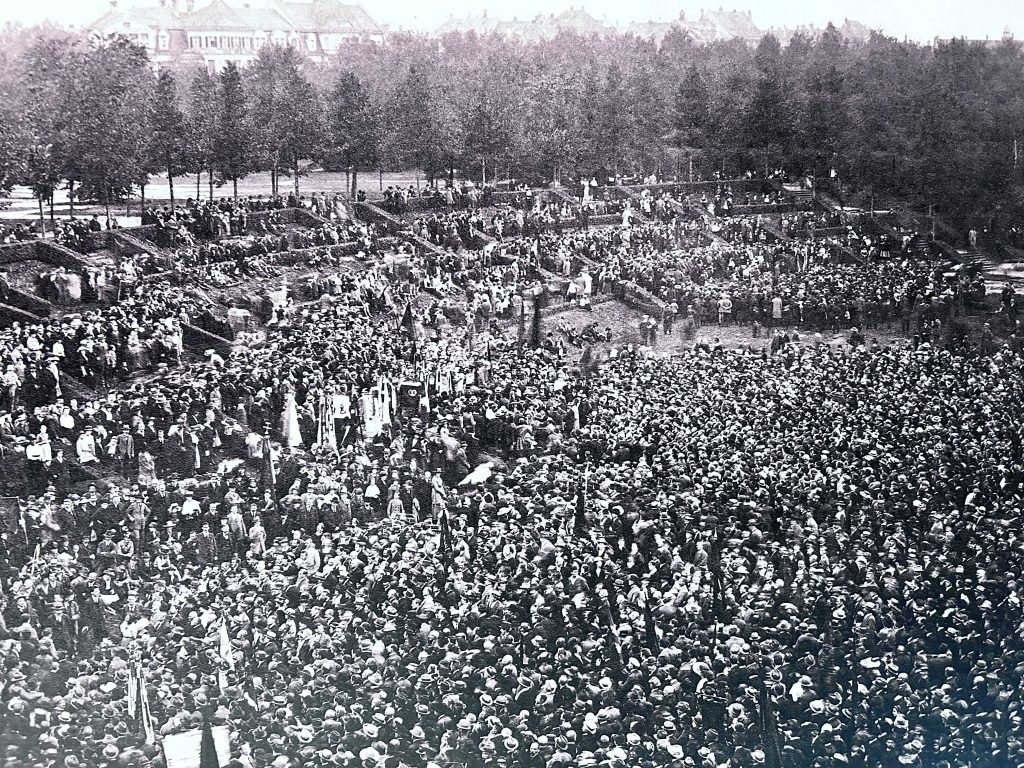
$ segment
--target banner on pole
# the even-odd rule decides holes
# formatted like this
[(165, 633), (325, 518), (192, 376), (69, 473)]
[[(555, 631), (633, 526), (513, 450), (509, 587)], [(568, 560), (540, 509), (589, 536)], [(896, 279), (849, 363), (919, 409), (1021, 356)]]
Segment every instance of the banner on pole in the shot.
[[(199, 768), (202, 737), (202, 728), (181, 733), (165, 736), (162, 743), (167, 768)], [(229, 730), (228, 726), (218, 726), (212, 728), (213, 737), (218, 759), (221, 766), (226, 766), (231, 759), (230, 748)]]

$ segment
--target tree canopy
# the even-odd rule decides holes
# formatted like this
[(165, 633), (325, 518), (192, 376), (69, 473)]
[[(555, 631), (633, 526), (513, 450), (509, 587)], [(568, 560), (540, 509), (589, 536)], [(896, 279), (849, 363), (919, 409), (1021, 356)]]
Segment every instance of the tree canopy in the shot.
[(209, 172), (222, 183), (257, 170), (296, 177), (315, 164), (334, 170), (418, 169), (433, 179), (452, 173), (539, 179), (599, 173), (686, 175), (691, 161), (696, 175), (782, 168), (788, 175), (834, 176), (850, 187), (935, 208), (958, 226), (1024, 214), (1018, 143), (1024, 131), (1024, 53), (1012, 40), (995, 46), (961, 41), (924, 46), (875, 34), (865, 43), (848, 42), (831, 25), (818, 35), (798, 34), (784, 44), (768, 34), (754, 47), (737, 40), (698, 45), (676, 30), (658, 43), (625, 34), (583, 38), (570, 33), (529, 43), (492, 35), (452, 33), (438, 40), (408, 33), (393, 33), (387, 45), (349, 44), (329, 63), (314, 66), (292, 48), (265, 47), (252, 64), (211, 75), (179, 68), (155, 77), (143, 51), (120, 38), (90, 43), (57, 30), (7, 32), (0, 58), (0, 192), (22, 182), (44, 186), (62, 179), (96, 199), (117, 198), (152, 172)]

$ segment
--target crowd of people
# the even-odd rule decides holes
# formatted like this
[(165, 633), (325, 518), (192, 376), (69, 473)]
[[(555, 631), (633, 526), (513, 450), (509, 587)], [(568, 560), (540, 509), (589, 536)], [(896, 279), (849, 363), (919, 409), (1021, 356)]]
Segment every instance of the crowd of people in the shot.
[[(994, 344), (981, 355), (964, 356), (919, 333), (914, 342), (875, 342), (871, 326), (903, 316), (947, 321), (957, 310), (956, 284), (910, 260), (848, 263), (829, 254), (780, 268), (771, 244), (708, 244), (705, 220), (674, 217), (671, 221), (511, 238), (475, 251), (402, 248), (357, 272), (315, 275), (302, 304), (274, 314), (261, 338), (190, 361), (181, 355), (181, 329), (205, 308), (170, 284), (153, 283), (97, 313), (4, 332), (0, 449), (7, 498), (0, 500), (0, 754), (6, 763), (34, 768), (167, 766), (160, 739), (213, 724), (229, 726), (231, 768), (660, 766), (1005, 766), (1024, 762), (1019, 678), (1024, 656), (1021, 598), (1024, 358)], [(596, 291), (627, 280), (647, 289), (680, 316), (712, 321), (863, 328), (838, 347), (810, 337), (751, 351), (701, 343), (669, 360), (644, 345), (610, 345), (611, 329), (587, 326), (583, 361), (499, 331), (489, 317), (524, 315), (522, 298), (547, 268), (564, 278), (592, 272)], [(148, 342), (166, 350), (122, 372), (99, 399), (77, 402), (60, 389), (60, 373), (103, 352), (120, 364)], [(443, 311), (448, 294), (478, 323), (450, 322)], [(24, 384), (32, 364), (56, 378), (38, 392)]]
[[(98, 245), (93, 241), (93, 236), (104, 231), (104, 224), (100, 220), (97, 213), (86, 219), (72, 218), (59, 220), (54, 224), (54, 238), (58, 243), (81, 253), (89, 253), (98, 249)], [(106, 221), (106, 230), (118, 227), (116, 219), (111, 218)]]
[(39, 235), (37, 228), (37, 221), (30, 224), (20, 223), (11, 224), (5, 223), (0, 223), (0, 244), (10, 244), (29, 241), (36, 239)]
[[(282, 231), (282, 225), (274, 222), (272, 214), (277, 211), (299, 208), (307, 209), (324, 219), (341, 222), (349, 218), (348, 209), (339, 192), (329, 198), (326, 192), (312, 195), (309, 201), (291, 191), (287, 196), (281, 195), (268, 196), (258, 195), (240, 197), (200, 200), (189, 199), (182, 205), (142, 209), (142, 225), (156, 227), (154, 238), (158, 244), (173, 248), (194, 246), (197, 242), (251, 234), (263, 235)], [(254, 214), (259, 214), (254, 221), (250, 221)]]

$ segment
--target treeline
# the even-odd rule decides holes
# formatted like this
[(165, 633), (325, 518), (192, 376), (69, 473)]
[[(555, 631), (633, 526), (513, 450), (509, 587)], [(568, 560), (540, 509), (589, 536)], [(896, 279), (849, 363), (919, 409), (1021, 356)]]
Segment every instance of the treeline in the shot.
[(153, 173), (202, 174), (206, 184), (228, 185), (252, 171), (270, 171), (276, 186), (314, 166), (332, 170), (419, 169), (432, 179), (459, 171), (475, 178), (515, 177), (536, 181), (585, 174), (727, 175), (767, 169), (834, 179), (844, 188), (935, 209), (958, 227), (1009, 224), (1024, 212), (1018, 142), (1024, 140), (1024, 54), (1011, 40), (994, 47), (960, 42), (927, 47), (875, 34), (866, 44), (848, 43), (830, 26), (816, 41), (798, 34), (785, 47), (768, 35), (755, 48), (736, 41), (700, 45), (673, 31), (659, 44), (623, 35), (597, 39), (566, 34), (533, 44), (471, 33), (435, 39), (397, 34), (385, 45), (347, 46), (329, 65), (315, 66), (291, 49), (267, 48), (245, 69), (230, 66), (216, 76), (182, 67), (153, 75), (144, 53), (121, 39), (89, 44), (67, 35), (8, 33), (0, 55), (0, 185), (27, 182), (42, 199), (59, 183), (99, 200), (121, 199)]

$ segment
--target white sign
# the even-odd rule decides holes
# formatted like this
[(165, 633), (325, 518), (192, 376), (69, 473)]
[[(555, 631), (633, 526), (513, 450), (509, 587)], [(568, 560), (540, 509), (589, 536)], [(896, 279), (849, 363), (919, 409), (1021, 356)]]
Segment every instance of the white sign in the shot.
[[(200, 762), (200, 750), (202, 738), (202, 728), (190, 731), (163, 737), (162, 745), (166, 762), (167, 768), (199, 768)], [(217, 726), (212, 728), (214, 742), (220, 766), (226, 766), (231, 758), (230, 751), (229, 728), (225, 726)]]

